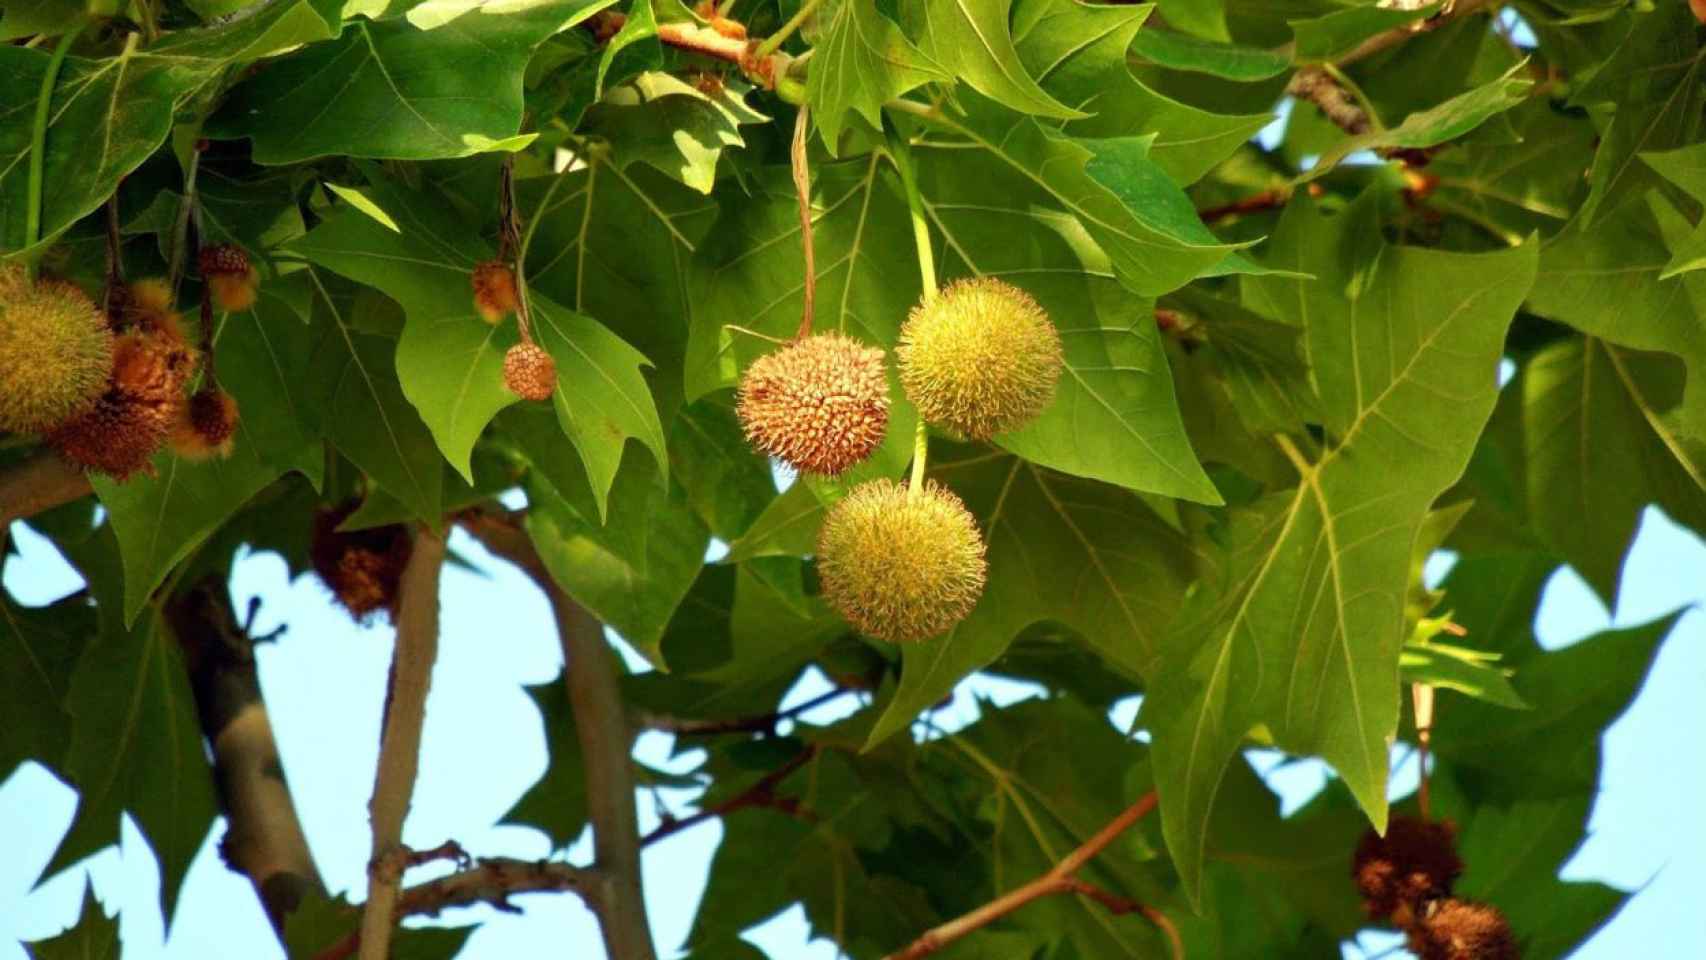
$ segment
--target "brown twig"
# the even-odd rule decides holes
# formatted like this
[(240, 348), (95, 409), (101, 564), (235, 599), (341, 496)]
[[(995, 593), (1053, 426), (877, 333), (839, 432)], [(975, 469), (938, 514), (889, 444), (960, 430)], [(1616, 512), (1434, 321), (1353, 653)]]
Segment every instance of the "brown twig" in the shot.
[(116, 191), (108, 197), (105, 207), (106, 219), (105, 253), (106, 257), (105, 286), (102, 306), (110, 325), (123, 293), (125, 279), (122, 255), (122, 240), (119, 220), (118, 195)]
[(809, 109), (803, 105), (798, 109), (791, 148), (791, 161), (793, 180), (797, 192), (799, 217), (801, 226), (801, 240), (804, 263), (802, 316), (795, 339), (803, 339), (811, 335), (814, 317), (816, 286), (808, 156)]
[[(1040, 898), (1059, 893), (1076, 893), (1093, 899), (1118, 913), (1141, 912), (1153, 921), (1158, 913), (1135, 902), (1090, 885), (1076, 876), (1077, 871), (1155, 807), (1158, 795), (1151, 790), (1041, 876), (953, 920), (927, 931), (902, 950), (889, 955), (885, 960), (918, 960)], [(1169, 936), (1176, 957), (1182, 956), (1182, 948), (1172, 924), (1163, 916), (1157, 924)]]
[(93, 491), (85, 473), (52, 451), (44, 450), (0, 471), (0, 537), (15, 519), (26, 518), (77, 499)]
[[(595, 872), (552, 861), (529, 861), (503, 857), (479, 858), (458, 872), (408, 888), (401, 893), (397, 907), (398, 915), (436, 916), (446, 909), (486, 903), (501, 911), (516, 912), (508, 897), (518, 894), (546, 892), (575, 892), (587, 898), (596, 885)], [(360, 931), (352, 931), (347, 936), (316, 954), (314, 960), (347, 960), (358, 952), (360, 941)]]
[(1292, 195), (1290, 189), (1269, 189), (1223, 204), (1198, 210), (1199, 218), (1206, 224), (1213, 224), (1228, 218), (1245, 214), (1273, 210), (1283, 207)]
[(410, 806), (417, 772), (425, 705), (438, 644), (439, 580), (446, 552), (445, 538), (424, 529), (415, 535), (413, 550), (401, 580), (392, 679), (370, 812), (372, 824), (372, 858), (369, 864), (368, 897), (362, 914), (360, 960), (386, 960), (394, 927), (401, 877), (408, 863), (408, 852), (401, 844), (402, 827)]
[(650, 713), (640, 714), (636, 719), (636, 725), (643, 729), (660, 731), (681, 736), (700, 736), (742, 732), (773, 733), (781, 722), (792, 719), (847, 694), (857, 692), (851, 688), (838, 687), (787, 710), (758, 715), (710, 720), (689, 719)]
[(796, 798), (779, 796), (775, 791), (781, 782), (816, 756), (819, 748), (812, 744), (781, 766), (767, 773), (746, 790), (724, 802), (706, 808), (682, 819), (667, 819), (640, 840), (640, 845), (644, 847), (710, 819), (719, 818), (737, 810), (756, 807), (767, 807), (780, 810), (794, 816), (815, 820), (814, 815), (800, 806)]
[[(778, 77), (784, 75), (791, 59), (786, 53), (776, 52), (760, 57), (753, 55), (758, 43), (691, 22), (657, 24), (657, 39), (663, 44), (736, 64), (749, 79), (768, 89), (776, 88)], [(583, 25), (602, 41), (614, 36), (626, 24), (626, 14), (606, 10), (590, 18)], [(727, 25), (736, 21), (722, 20)]]

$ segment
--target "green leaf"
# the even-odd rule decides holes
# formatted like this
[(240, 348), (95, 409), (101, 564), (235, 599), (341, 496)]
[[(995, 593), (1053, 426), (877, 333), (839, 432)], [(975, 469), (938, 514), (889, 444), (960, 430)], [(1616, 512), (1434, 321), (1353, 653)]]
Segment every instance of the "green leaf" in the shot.
[(53, 873), (119, 840), (121, 815), (128, 813), (141, 827), (162, 867), (161, 895), (169, 929), (182, 883), (218, 812), (197, 709), (177, 642), (154, 613), (126, 631), (108, 620), (100, 636), (86, 647), (72, 675), (66, 706), (73, 718), (70, 746), (61, 769), (81, 794), (75, 819), (45, 872)]
[(44, 608), (22, 608), (0, 595), (0, 674), (8, 677), (8, 694), (0, 704), (0, 775), (9, 776), (18, 765), (33, 758), (54, 765), (63, 754), (70, 737), (70, 719), (63, 705), (73, 668), (88, 637), (97, 631), (92, 608), (79, 599), (66, 600)]
[[(175, 31), (145, 50), (130, 42), (117, 56), (99, 60), (67, 57), (58, 77), (51, 103), (45, 154), (41, 228), (46, 241), (101, 205), (121, 181), (167, 140), (177, 104), (230, 65), (262, 57), (282, 48), (334, 36), (337, 21), (334, 0), (281, 0), (254, 14), (211, 28)], [(36, 98), (50, 54), (47, 49), (0, 44), (0, 87), (16, 93), (0, 111), (0, 249), (23, 248), (28, 162)]]
[(1430, 504), (1459, 477), (1496, 397), (1495, 373), (1510, 319), (1534, 280), (1536, 246), (1478, 256), (1387, 246), (1373, 229), (1371, 193), (1348, 213), (1326, 219), (1306, 197), (1293, 200), (1271, 244), (1271, 260), (1320, 279), (1245, 278), (1246, 297), (1276, 316), (1304, 326), (1330, 446), (1311, 462), (1293, 455), (1301, 485), (1232, 511), (1219, 538), (1226, 551), (1167, 634), (1162, 668), (1150, 680), (1142, 715), (1153, 734), (1165, 834), (1189, 896), (1200, 897), (1205, 827), (1217, 786), (1248, 732), (1260, 725), (1283, 750), (1320, 755), (1331, 763), (1379, 827), (1385, 825), (1387, 742), (1398, 717), (1397, 667), (1413, 541)]
[(777, 498), (777, 490), (767, 461), (752, 454), (731, 404), (708, 397), (682, 411), (671, 426), (670, 443), (672, 473), (683, 487), (687, 500), (715, 536), (731, 543), (747, 531), (758, 516)]
[[(1110, 277), (1113, 268), (1076, 223), (1050, 208), (1054, 195), (993, 156), (951, 149), (918, 151), (920, 186), (927, 216), (943, 239), (939, 259), (944, 279), (963, 274), (998, 276), (1022, 287), (1041, 302), (1061, 334), (1066, 364), (1054, 401), (1032, 425), (999, 439), (1001, 445), (1041, 465), (1146, 491), (1211, 503), (1220, 498), (1197, 462), (1181, 423), (1170, 374), (1157, 338), (1151, 301), (1135, 300)], [(1179, 193), (1163, 176), (1164, 187), (1152, 181), (1145, 185)]]
[[(313, 957), (341, 942), (349, 934), (360, 927), (361, 912), (340, 896), (334, 899), (312, 891), (287, 915), (282, 938), (291, 957)], [(429, 927), (400, 927), (393, 933), (390, 955), (394, 960), (449, 960), (459, 954), (476, 927), (468, 926), (457, 928)]]
[(525, 688), (539, 712), (548, 760), (544, 773), (514, 804), (499, 823), (525, 825), (544, 831), (553, 849), (566, 848), (580, 837), (587, 824), (587, 802), (583, 755), (565, 681), (561, 678)]
[(1020, 0), (1014, 11), (1017, 47), (1024, 67), (1038, 75), (1045, 89), (1061, 101), (1093, 115), (1067, 123), (1065, 131), (1079, 138), (1152, 137), (1151, 158), (1179, 183), (1191, 183), (1228, 156), (1271, 120), (1269, 115), (1226, 116), (1181, 103), (1154, 92), (1132, 76), (1126, 56), (1135, 36), (1148, 36), (1154, 30), (1139, 30), (1148, 9), (1142, 6), (1096, 6), (1072, 0)]
[(1425, 148), (1456, 139), (1468, 133), (1489, 119), (1523, 102), (1535, 82), (1527, 75), (1527, 61), (1514, 66), (1498, 79), (1452, 98), (1431, 108), (1410, 114), (1399, 126), (1384, 130), (1375, 130), (1342, 139), (1324, 152), (1317, 163), (1302, 178), (1306, 181), (1313, 180), (1327, 173), (1346, 157), (1358, 151), (1397, 148)]
[(701, 193), (711, 193), (719, 159), (725, 149), (745, 147), (740, 125), (766, 123), (769, 119), (747, 105), (744, 98), (750, 88), (737, 81), (726, 81), (714, 97), (666, 72), (645, 72), (610, 92), (586, 113), (583, 129), (586, 134), (602, 138), (611, 144), (614, 163), (624, 168), (636, 162), (647, 164)]
[(1116, 487), (1053, 473), (1012, 457), (963, 448), (944, 453), (939, 445), (931, 458), (932, 472), (959, 494), (979, 520), (988, 548), (988, 581), (982, 597), (968, 618), (944, 636), (902, 648), (902, 682), (866, 741), (871, 746), (909, 725), (920, 711), (940, 700), (960, 679), (996, 660), (1024, 628), (1046, 620), (1068, 626), (1113, 668), (1129, 678), (1151, 675), (1161, 652), (1161, 631), (1177, 610), (1196, 564), (1182, 537), (1131, 494)]
[(89, 0), (35, 0), (28, 7), (11, 3), (0, 15), (0, 42), (8, 42), (36, 34), (55, 36), (88, 20)]
[(108, 916), (95, 896), (89, 881), (85, 878), (83, 896), (80, 902), (79, 919), (76, 925), (49, 939), (27, 943), (29, 956), (37, 960), (118, 960), (120, 953), (120, 925), (116, 915)]
[(901, 5), (902, 21), (924, 55), (981, 94), (1015, 111), (1068, 120), (1084, 116), (1081, 111), (1055, 100), (1022, 65), (1008, 24), (1013, 0), (907, 0)]
[(1409, 640), (1400, 653), (1401, 678), (1407, 683), (1421, 683), (1456, 691), (1473, 699), (1513, 709), (1525, 709), (1529, 706), (1514, 689), (1509, 678), (1512, 671), (1498, 665), (1498, 656), (1469, 648), (1434, 642)]
[(284, 164), (331, 155), (400, 159), (463, 157), (491, 150), (513, 150), (525, 144), (514, 139), (522, 120), (522, 73), (536, 44), (592, 11), (598, 0), (543, 0), (536, 4), (478, 7), (427, 31), (406, 20), (352, 20), (334, 42), (314, 44), (267, 65), (259, 74), (234, 88), (206, 128), (207, 136), (221, 139), (250, 138), (257, 163)]
[[(633, 0), (621, 28), (605, 45), (604, 51), (599, 59), (593, 87), (593, 99), (598, 100), (604, 96), (606, 79), (615, 60), (625, 49), (640, 41), (656, 38), (657, 34), (657, 23), (651, 0)], [(661, 51), (655, 41), (634, 52), (652, 68), (661, 65)]]
[(428, 427), (408, 402), (394, 374), (394, 348), (388, 340), (354, 331), (312, 266), (308, 271), (319, 295), (315, 312), (318, 340), (312, 364), (315, 379), (307, 392), (307, 400), (327, 440), (430, 527), (442, 523), (442, 459)]
[(844, 0), (836, 5), (815, 46), (815, 62), (807, 74), (807, 99), (824, 140), (832, 153), (848, 124), (847, 113), (857, 113), (873, 128), (881, 128), (881, 106), (928, 82), (950, 80), (950, 75), (913, 45), (896, 24), (878, 12), (876, 0)]
[(1372, 36), (1433, 15), (1440, 7), (1439, 0), (1413, 9), (1389, 9), (1372, 5), (1363, 5), (1337, 11), (1311, 19), (1290, 21), (1290, 25), (1295, 38), (1295, 59), (1301, 63), (1335, 60)]
[[(1679, 186), (1696, 200), (1706, 202), (1706, 143), (1666, 152), (1641, 154), (1639, 158), (1667, 179)], [(1681, 273), (1706, 268), (1706, 228), (1696, 227), (1686, 240), (1680, 244), (1658, 279), (1665, 280)]]
[(1633, 541), (1645, 505), (1658, 502), (1676, 521), (1706, 530), (1706, 488), (1679, 463), (1660, 428), (1660, 416), (1681, 401), (1682, 369), (1673, 357), (1627, 350), (1590, 336), (1565, 340), (1532, 357), (1520, 374), (1528, 511), (1539, 536), (1568, 561), (1610, 606), (1616, 606), (1623, 556)]
[(1157, 65), (1171, 69), (1203, 73), (1239, 82), (1252, 82), (1277, 76), (1292, 67), (1292, 58), (1281, 51), (1210, 41), (1187, 34), (1164, 30), (1142, 30), (1136, 36), (1132, 48), (1133, 52)]
[(553, 578), (563, 589), (662, 669), (660, 642), (673, 611), (685, 596), (702, 566), (708, 538), (706, 529), (684, 501), (667, 490), (649, 456), (633, 453), (624, 459), (625, 466), (610, 494), (608, 517), (601, 525), (590, 509), (590, 491), (559, 491), (531, 484), (527, 530)]

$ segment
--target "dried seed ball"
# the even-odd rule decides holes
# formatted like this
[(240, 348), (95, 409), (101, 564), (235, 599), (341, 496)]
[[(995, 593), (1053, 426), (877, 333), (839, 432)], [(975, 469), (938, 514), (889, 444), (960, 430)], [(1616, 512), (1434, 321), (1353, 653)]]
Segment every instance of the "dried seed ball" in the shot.
[(737, 410), (748, 442), (763, 455), (775, 457), (806, 473), (835, 476), (867, 458), (883, 440), (888, 420), (888, 390), (883, 351), (836, 332), (808, 337), (758, 359), (748, 368), (739, 385)]
[(1449, 895), (1464, 866), (1455, 849), (1455, 831), (1450, 823), (1399, 816), (1391, 818), (1384, 838), (1370, 830), (1363, 835), (1353, 856), (1352, 873), (1369, 916), (1378, 919), (1390, 918), (1401, 910), (1415, 911), (1428, 901)]
[(104, 389), (113, 364), (113, 337), (103, 316), (85, 293), (68, 283), (50, 280), (31, 284), (21, 266), (0, 265), (0, 385), (0, 430), (40, 434), (89, 410)]
[(1063, 362), (1059, 335), (1043, 310), (1025, 291), (990, 277), (952, 283), (936, 297), (915, 306), (902, 329), (896, 350), (901, 380), (907, 394), (928, 422), (947, 428), (978, 441), (1025, 426), (1052, 402)]
[(258, 294), (259, 276), (244, 249), (233, 244), (221, 244), (201, 248), (198, 261), (201, 275), (208, 287), (213, 304), (221, 311), (238, 312), (252, 308)]
[(557, 381), (555, 360), (549, 353), (534, 343), (523, 342), (513, 345), (505, 354), (503, 368), (505, 385), (510, 391), (527, 400), (538, 401), (550, 400), (555, 390)]
[(190, 397), (181, 410), (178, 421), (174, 425), (169, 441), (175, 453), (189, 460), (222, 459), (228, 457), (233, 450), (235, 433), (239, 418), (238, 405), (230, 393), (216, 387), (205, 386)]
[(982, 594), (986, 573), (985, 546), (974, 518), (955, 494), (932, 481), (914, 494), (905, 486), (888, 479), (860, 484), (831, 509), (820, 531), (817, 549), (818, 568), (827, 600), (854, 626), (868, 635), (891, 641), (920, 641), (943, 633), (968, 615)]
[(195, 370), (195, 355), (180, 343), (157, 333), (131, 332), (116, 338), (112, 371), (105, 390), (87, 412), (61, 425), (49, 435), (49, 441), (69, 462), (124, 480), (135, 471), (147, 469), (153, 456), (183, 413), (185, 384)]
[(1408, 946), (1421, 960), (1517, 960), (1519, 953), (1514, 937), (1506, 919), (1498, 909), (1486, 904), (1447, 898), (1436, 904), (1422, 921), (1409, 929)]
[(317, 512), (310, 550), (311, 562), (317, 574), (332, 592), (336, 600), (357, 620), (366, 620), (379, 611), (394, 614), (402, 576), (412, 549), (407, 528), (396, 524), (351, 531), (339, 531), (338, 526), (354, 512), (357, 503), (351, 500), (340, 507)]
[(145, 333), (155, 334), (177, 343), (187, 343), (182, 327), (182, 317), (174, 308), (174, 295), (168, 283), (161, 278), (150, 278), (132, 282), (125, 288), (117, 306), (126, 325)]
[(517, 309), (519, 302), (514, 273), (507, 263), (495, 260), (478, 263), (470, 274), (475, 308), (487, 323), (496, 324), (509, 313)]

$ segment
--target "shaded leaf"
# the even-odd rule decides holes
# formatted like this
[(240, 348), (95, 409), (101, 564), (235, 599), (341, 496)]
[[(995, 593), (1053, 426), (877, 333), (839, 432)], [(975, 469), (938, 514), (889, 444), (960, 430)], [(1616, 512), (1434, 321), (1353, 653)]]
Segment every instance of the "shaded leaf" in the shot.
[(897, 25), (878, 12), (876, 0), (840, 0), (814, 48), (816, 61), (807, 76), (807, 98), (826, 144), (833, 153), (850, 113), (857, 113), (873, 128), (881, 128), (881, 105), (927, 82), (948, 80), (951, 76), (910, 42)]

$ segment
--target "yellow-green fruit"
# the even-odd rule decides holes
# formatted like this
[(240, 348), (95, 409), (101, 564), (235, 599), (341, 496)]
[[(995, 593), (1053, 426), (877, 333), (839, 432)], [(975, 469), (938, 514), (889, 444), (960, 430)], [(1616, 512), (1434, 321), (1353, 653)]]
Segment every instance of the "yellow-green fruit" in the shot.
[(1063, 363), (1059, 336), (1043, 309), (1024, 291), (994, 278), (980, 278), (953, 283), (936, 297), (915, 307), (902, 329), (896, 350), (901, 381), (907, 395), (928, 422), (951, 430), (978, 441), (1025, 426), (1052, 402)]
[(55, 281), (29, 282), (20, 266), (0, 266), (0, 385), (0, 431), (44, 432), (88, 410), (104, 389), (113, 361), (113, 338), (104, 317), (87, 295), (71, 284)]
[(804, 472), (834, 477), (867, 458), (883, 440), (888, 420), (888, 386), (882, 350), (835, 332), (808, 337), (760, 358), (749, 367), (739, 385), (737, 411), (749, 443), (762, 454), (779, 459)]
[(852, 624), (867, 635), (890, 641), (920, 641), (943, 633), (968, 615), (981, 596), (986, 576), (985, 546), (974, 518), (955, 494), (932, 481), (915, 493), (895, 481), (879, 480), (858, 485), (829, 512), (820, 531), (816, 557), (826, 599)]

